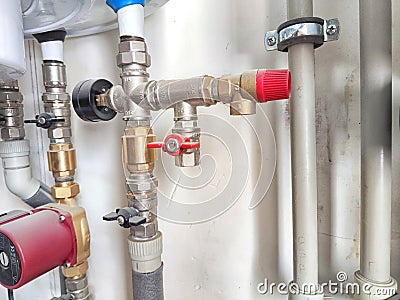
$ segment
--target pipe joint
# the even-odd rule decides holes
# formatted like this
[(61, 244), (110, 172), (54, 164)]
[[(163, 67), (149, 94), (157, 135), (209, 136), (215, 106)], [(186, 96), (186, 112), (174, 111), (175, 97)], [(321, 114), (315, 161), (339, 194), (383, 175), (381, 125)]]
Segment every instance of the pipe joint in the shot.
[(153, 237), (146, 239), (141, 239), (131, 235), (128, 240), (129, 251), (131, 258), (133, 271), (139, 273), (150, 273), (155, 271), (162, 266), (161, 257), (163, 247), (162, 242), (162, 234), (158, 231)]
[(11, 140), (17, 140), (25, 138), (24, 122), (23, 101), (23, 97), (18, 88), (18, 84), (16, 81), (5, 83), (0, 85), (0, 116), (1, 138), (8, 141)]
[(367, 278), (362, 275), (360, 271), (357, 271), (354, 275), (356, 282), (360, 288), (360, 293), (355, 294), (354, 299), (357, 300), (381, 300), (389, 298), (397, 293), (397, 281), (393, 278), (391, 276), (389, 281), (384, 283), (378, 283)]

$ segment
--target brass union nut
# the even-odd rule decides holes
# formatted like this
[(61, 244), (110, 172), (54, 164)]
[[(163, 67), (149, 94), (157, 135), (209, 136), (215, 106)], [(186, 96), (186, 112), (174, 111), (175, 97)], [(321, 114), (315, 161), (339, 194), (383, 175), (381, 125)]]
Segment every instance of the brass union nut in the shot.
[(81, 277), (86, 274), (86, 273), (88, 269), (88, 262), (86, 261), (81, 264), (76, 266), (68, 267), (64, 267), (63, 266), (62, 271), (65, 277), (70, 278), (77, 278)]
[(53, 197), (57, 199), (73, 198), (73, 197), (77, 196), (80, 192), (80, 188), (78, 184), (76, 183), (71, 184), (73, 185), (67, 186), (63, 186), (57, 187), (59, 186), (54, 186), (51, 188)]

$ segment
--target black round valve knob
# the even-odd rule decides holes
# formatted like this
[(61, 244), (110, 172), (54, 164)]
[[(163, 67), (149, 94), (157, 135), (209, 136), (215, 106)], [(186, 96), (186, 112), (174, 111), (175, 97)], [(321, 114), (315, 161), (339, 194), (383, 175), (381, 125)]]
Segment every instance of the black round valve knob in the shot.
[(87, 121), (93, 122), (104, 121), (108, 121), (114, 118), (117, 113), (113, 110), (108, 107), (99, 105), (97, 100), (97, 96), (105, 93), (113, 86), (110, 82), (104, 79), (97, 80), (89, 80), (83, 81), (77, 84), (73, 90), (72, 99), (74, 109), (77, 114), (82, 120)]

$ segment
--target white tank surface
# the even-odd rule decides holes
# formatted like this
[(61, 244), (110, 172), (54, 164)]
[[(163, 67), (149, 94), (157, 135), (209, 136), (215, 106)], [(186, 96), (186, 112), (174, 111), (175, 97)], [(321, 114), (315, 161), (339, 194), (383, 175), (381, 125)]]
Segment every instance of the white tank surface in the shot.
[[(23, 13), (24, 32), (27, 38), (33, 34), (58, 29), (62, 27), (66, 29), (69, 36), (77, 36), (88, 35), (106, 31), (117, 28), (117, 15), (113, 12), (111, 8), (107, 6), (105, 0), (21, 0)], [(145, 16), (151, 15), (160, 7), (165, 4), (169, 0), (146, 0), (145, 12)]]
[(0, 81), (8, 81), (18, 79), (25, 71), (25, 54), (23, 38), (23, 31), (21, 7), (19, 1), (11, 0), (1, 0), (0, 3), (0, 43), (1, 47), (0, 56)]

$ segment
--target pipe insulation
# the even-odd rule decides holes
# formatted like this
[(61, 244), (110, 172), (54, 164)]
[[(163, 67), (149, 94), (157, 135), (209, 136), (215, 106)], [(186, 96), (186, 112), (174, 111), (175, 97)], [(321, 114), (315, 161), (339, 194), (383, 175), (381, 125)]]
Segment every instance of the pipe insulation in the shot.
[(360, 261), (361, 275), (375, 282), (387, 282), (391, 279), (390, 274), (391, 219), (391, 154), (392, 84), (391, 25), (391, 0), (360, 0), (360, 34), (361, 96), (361, 179), (362, 183), (361, 200), (361, 238)]
[(161, 265), (156, 271), (149, 273), (143, 273), (133, 272), (133, 298), (136, 300), (164, 300), (163, 291), (163, 266)]
[[(294, 282), (300, 285), (311, 283), (314, 287), (318, 287), (318, 246), (317, 191), (316, 156), (315, 100), (315, 81), (314, 48), (312, 43), (303, 43), (291, 46), (288, 50), (289, 68), (291, 72), (293, 89), (290, 103), (291, 119), (291, 146), (292, 168), (292, 183), (294, 260)], [(313, 0), (288, 0), (288, 19), (313, 16)]]

